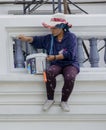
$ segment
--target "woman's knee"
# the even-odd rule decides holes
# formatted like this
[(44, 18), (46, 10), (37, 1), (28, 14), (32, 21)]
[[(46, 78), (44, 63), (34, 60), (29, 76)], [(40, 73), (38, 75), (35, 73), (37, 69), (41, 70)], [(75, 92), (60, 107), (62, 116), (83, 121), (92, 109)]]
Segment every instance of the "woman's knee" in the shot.
[(49, 68), (46, 72), (48, 76), (53, 77), (55, 77), (55, 69), (51, 68)]
[(74, 81), (76, 77), (78, 72), (76, 68), (70, 67), (71, 68), (67, 68), (67, 69), (64, 73), (64, 79), (67, 81)]
[(59, 68), (56, 66), (50, 66), (52, 67), (48, 68), (47, 72), (46, 70), (47, 75), (52, 76), (50, 77), (54, 77), (57, 76), (60, 72), (60, 68)]

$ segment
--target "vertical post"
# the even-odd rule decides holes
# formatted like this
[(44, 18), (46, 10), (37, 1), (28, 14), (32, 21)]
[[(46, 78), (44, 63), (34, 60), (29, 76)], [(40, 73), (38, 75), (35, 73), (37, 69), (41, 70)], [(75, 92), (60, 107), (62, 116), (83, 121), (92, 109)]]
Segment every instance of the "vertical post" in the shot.
[(37, 53), (37, 49), (36, 49), (30, 45), (30, 44), (26, 42), (25, 44), (26, 46), (26, 56), (30, 54), (32, 54)]
[(14, 59), (15, 57), (14, 62), (16, 68), (24, 68), (25, 67), (24, 64), (24, 58), (22, 50), (22, 42), (18, 39), (14, 39), (15, 43), (15, 52)]
[(58, 12), (62, 13), (60, 12), (62, 12), (61, 7), (61, 0), (58, 0)]
[(83, 49), (83, 43), (82, 45), (83, 40), (81, 38), (77, 38), (78, 46), (78, 59), (80, 67), (83, 67), (83, 63), (85, 59)]
[(52, 0), (53, 4), (53, 15), (55, 12), (55, 2), (56, 1)]
[(106, 65), (106, 39), (104, 39), (105, 43), (105, 47), (104, 56), (104, 61)]
[(68, 14), (68, 5), (66, 0), (63, 0), (64, 10), (64, 14)]
[(57, 11), (61, 13), (62, 12), (61, 5), (61, 0), (58, 0), (57, 3), (57, 7), (55, 7), (55, 0), (52, 0), (53, 10), (53, 12), (54, 14), (57, 9), (59, 10)]
[(25, 0), (23, 0), (24, 4), (23, 5), (23, 14), (26, 14), (26, 11), (25, 6), (26, 8), (25, 4)]
[(97, 39), (95, 38), (91, 38), (90, 40), (89, 38), (90, 44), (90, 51), (89, 60), (92, 68), (93, 67), (98, 67), (99, 59), (99, 54), (97, 48)]
[(26, 49), (26, 56), (30, 54), (31, 53), (30, 49), (31, 51), (30, 47), (30, 44), (26, 42), (25, 41)]

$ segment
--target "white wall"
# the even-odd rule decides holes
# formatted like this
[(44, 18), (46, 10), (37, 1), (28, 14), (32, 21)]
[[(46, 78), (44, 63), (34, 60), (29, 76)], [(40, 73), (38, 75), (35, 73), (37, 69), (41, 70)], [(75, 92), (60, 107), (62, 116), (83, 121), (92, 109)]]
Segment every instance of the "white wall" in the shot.
[[(36, 35), (43, 34), (48, 32), (48, 30), (43, 28), (41, 24), (45, 20), (49, 21), (51, 17), (47, 15), (45, 16), (18, 16), (2, 15), (0, 18), (0, 78), (0, 130), (45, 130), (43, 129), (60, 130), (58, 129), (65, 130), (65, 129), (69, 130), (73, 129), (74, 130), (106, 130), (106, 67), (96, 68), (86, 68), (82, 69), (76, 80), (74, 89), (69, 101), (70, 108), (70, 112), (67, 113), (62, 111), (59, 105), (60, 101), (60, 94), (63, 81), (61, 76), (57, 80), (57, 84), (55, 100), (56, 102), (50, 110), (46, 112), (42, 111), (42, 106), (46, 97), (46, 90), (42, 75), (31, 75), (26, 73), (21, 70), (17, 71), (13, 69), (12, 48), (12, 36), (16, 36), (20, 34), (31, 35)], [(106, 37), (106, 15), (67, 15), (67, 20), (73, 24), (72, 31), (76, 33), (78, 36), (82, 36), (83, 38), (95, 36), (99, 38), (103, 38)]]

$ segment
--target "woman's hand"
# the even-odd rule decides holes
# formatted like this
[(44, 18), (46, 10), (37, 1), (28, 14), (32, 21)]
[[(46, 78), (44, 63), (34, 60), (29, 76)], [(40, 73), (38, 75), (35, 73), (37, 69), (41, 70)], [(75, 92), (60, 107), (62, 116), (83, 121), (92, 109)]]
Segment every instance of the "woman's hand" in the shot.
[(17, 38), (24, 42), (27, 42), (27, 37), (23, 35), (19, 35)]
[(19, 35), (18, 38), (19, 39), (24, 42), (29, 42), (29, 43), (33, 42), (33, 38), (31, 37), (26, 36), (22, 35)]
[(49, 61), (58, 60), (63, 60), (64, 58), (63, 54), (58, 54), (60, 55), (50, 55), (46, 58), (48, 62)]
[(55, 56), (53, 55), (49, 55), (46, 59), (48, 60), (46, 61), (51, 61), (55, 60)]

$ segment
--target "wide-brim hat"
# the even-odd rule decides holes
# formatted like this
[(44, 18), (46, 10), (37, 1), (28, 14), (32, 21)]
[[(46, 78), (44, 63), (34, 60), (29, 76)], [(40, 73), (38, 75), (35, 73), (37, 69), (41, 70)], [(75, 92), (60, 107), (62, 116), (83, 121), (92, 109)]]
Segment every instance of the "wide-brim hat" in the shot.
[(54, 14), (50, 20), (50, 22), (45, 23), (44, 21), (42, 24), (45, 28), (49, 28), (56, 27), (54, 26), (64, 23), (62, 24), (67, 24), (69, 27), (70, 29), (72, 26), (72, 24), (70, 24), (66, 21), (65, 16), (65, 14), (61, 13), (58, 13)]

